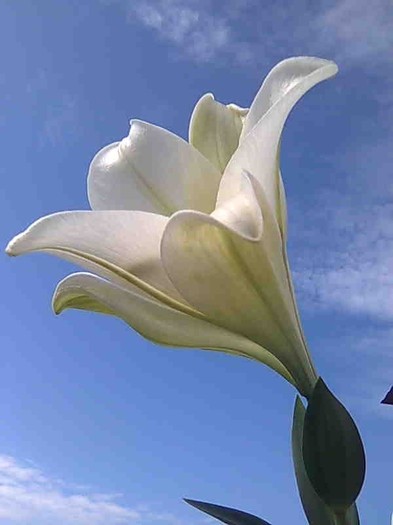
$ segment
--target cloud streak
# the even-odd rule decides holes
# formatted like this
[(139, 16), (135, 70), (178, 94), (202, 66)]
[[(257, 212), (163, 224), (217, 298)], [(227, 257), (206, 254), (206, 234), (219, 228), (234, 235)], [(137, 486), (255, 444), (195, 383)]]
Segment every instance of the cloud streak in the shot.
[(150, 524), (155, 522), (154, 516), (142, 513), (116, 501), (117, 497), (110, 494), (96, 494), (73, 490), (62, 482), (44, 474), (41, 470), (19, 461), (10, 456), (0, 455), (0, 524), (9, 525), (47, 525), (56, 523), (56, 525), (115, 525), (141, 523), (144, 518), (149, 518)]
[[(316, 205), (303, 218), (295, 217), (296, 244), (300, 247), (294, 262), (295, 276), (301, 301), (309, 310), (320, 309), (334, 309), (357, 315), (366, 315), (380, 321), (393, 321), (393, 269), (391, 261), (393, 260), (393, 206), (390, 202), (359, 203), (351, 203), (348, 197), (340, 196), (332, 191), (320, 197)], [(321, 237), (320, 231), (324, 232), (323, 243)]]
[(393, 20), (393, 11), (390, 3), (383, 0), (377, 0), (371, 3), (366, 0), (340, 0), (332, 3), (316, 17), (316, 29), (319, 36), (319, 42), (322, 47), (337, 53), (344, 59), (361, 63), (365, 60), (374, 60), (378, 65), (382, 61), (386, 61), (391, 53), (393, 42), (392, 24)]
[(234, 43), (233, 32), (229, 22), (224, 18), (211, 12), (200, 5), (182, 0), (138, 0), (128, 4), (128, 12), (131, 19), (135, 19), (164, 39), (177, 47), (190, 58), (204, 62), (211, 60), (221, 53), (227, 53), (229, 46), (232, 50), (238, 45)]
[(362, 63), (369, 61), (379, 65), (390, 63), (390, 53), (393, 43), (392, 31), (393, 13), (390, 4), (384, 0), (375, 0), (372, 4), (366, 0), (326, 0), (313, 4), (304, 0), (270, 3), (268, 8), (256, 0), (229, 0), (223, 4), (216, 0), (119, 0), (124, 4), (130, 20), (141, 24), (169, 43), (183, 56), (201, 62), (210, 62), (220, 59), (239, 64), (261, 66), (267, 60), (278, 60), (286, 56), (298, 54), (321, 54), (337, 60), (341, 63)]

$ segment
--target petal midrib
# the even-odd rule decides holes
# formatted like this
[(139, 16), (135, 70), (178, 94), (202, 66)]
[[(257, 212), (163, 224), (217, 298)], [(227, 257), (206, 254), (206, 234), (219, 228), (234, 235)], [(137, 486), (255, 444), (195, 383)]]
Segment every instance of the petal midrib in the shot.
[[(264, 293), (261, 287), (252, 275), (247, 266), (248, 265), (244, 263), (243, 258), (234, 241), (228, 237), (226, 241), (230, 247), (231, 253), (235, 262), (237, 263), (246, 278), (266, 306), (271, 316), (272, 320), (276, 322), (285, 338), (287, 341), (289, 347), (294, 349), (293, 342), (289, 338), (285, 329), (280, 320), (280, 316), (275, 315), (274, 307), (273, 309), (270, 301)], [(272, 272), (272, 275), (275, 275), (274, 270), (272, 266), (268, 257), (267, 256), (266, 260)]]
[(206, 320), (206, 316), (197, 310), (175, 299), (143, 280), (112, 263), (97, 256), (73, 249), (69, 248), (65, 249), (62, 247), (54, 246), (49, 248), (44, 248), (39, 251), (44, 252), (56, 252), (75, 255), (76, 256), (94, 263), (122, 278), (129, 283), (135, 286), (160, 302), (184, 313), (201, 319)]
[(170, 204), (169, 205), (164, 201), (162, 199), (152, 185), (148, 183), (142, 173), (137, 167), (134, 162), (132, 162), (127, 154), (123, 151), (120, 142), (119, 147), (120, 153), (126, 163), (136, 175), (137, 179), (145, 190), (147, 190), (149, 196), (162, 210), (164, 215), (170, 216), (179, 209), (175, 206)]

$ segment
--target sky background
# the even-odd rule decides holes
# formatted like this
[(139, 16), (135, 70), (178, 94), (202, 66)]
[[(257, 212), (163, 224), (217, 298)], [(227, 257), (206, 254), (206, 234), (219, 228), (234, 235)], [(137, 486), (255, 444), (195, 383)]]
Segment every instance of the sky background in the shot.
[[(393, 180), (393, 88), (393, 7), (389, 0), (305, 1), (215, 0), (57, 0), (3, 0), (0, 5), (0, 77), (1, 181), (0, 204), (2, 245), (36, 218), (60, 210), (87, 209), (86, 176), (90, 160), (100, 148), (127, 135), (129, 118), (144, 119), (186, 137), (191, 109), (202, 94), (212, 91), (219, 101), (248, 107), (270, 67), (285, 57), (306, 54), (335, 60), (341, 69), (337, 77), (316, 87), (296, 106), (285, 128), (280, 157), (289, 206), (289, 251), (304, 327), (318, 371), (357, 420), (367, 450), (368, 474), (359, 502), (362, 524), (388, 524), (393, 507), (393, 464), (392, 459), (393, 407), (378, 404), (393, 382)], [(237, 507), (266, 519), (274, 525), (306, 523), (297, 494), (290, 451), (290, 426), (295, 395), (293, 389), (267, 368), (244, 359), (195, 350), (173, 350), (151, 345), (117, 319), (71, 310), (56, 318), (49, 305), (55, 284), (75, 267), (43, 254), (12, 259), (2, 255), (0, 260), (2, 277), (0, 409), (0, 525), (202, 525), (210, 520), (180, 500), (186, 497)]]

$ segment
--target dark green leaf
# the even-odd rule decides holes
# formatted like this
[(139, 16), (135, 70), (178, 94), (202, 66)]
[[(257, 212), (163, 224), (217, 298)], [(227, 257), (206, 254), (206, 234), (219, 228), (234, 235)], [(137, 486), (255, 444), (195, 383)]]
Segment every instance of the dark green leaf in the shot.
[(295, 472), (300, 498), (308, 521), (310, 525), (334, 525), (334, 519), (332, 511), (330, 510), (316, 493), (308, 478), (304, 464), (302, 451), (303, 435), (303, 428), (306, 410), (299, 396), (297, 396), (294, 410), (292, 432), (292, 452)]
[(346, 516), (347, 524), (350, 525), (360, 525), (360, 521), (358, 512), (355, 502), (347, 511)]
[[(299, 396), (297, 396), (294, 411), (292, 431), (292, 452), (295, 472), (299, 493), (309, 525), (334, 525), (333, 513), (330, 509), (321, 499), (316, 493), (308, 478), (306, 470), (304, 465), (302, 452), (303, 432), (303, 428), (306, 410)], [(347, 517), (348, 525), (360, 525), (357, 510), (355, 502), (347, 511)]]
[(319, 378), (310, 398), (305, 415), (303, 434), (303, 460), (308, 477), (314, 489), (319, 496), (328, 506), (337, 511), (342, 511), (348, 509), (358, 496), (364, 481), (365, 473), (365, 455), (363, 445), (355, 423), (346, 409), (329, 390), (321, 378)]
[(184, 499), (185, 502), (204, 512), (228, 525), (270, 525), (269, 523), (262, 519), (248, 513), (235, 509), (213, 504), (189, 499)]

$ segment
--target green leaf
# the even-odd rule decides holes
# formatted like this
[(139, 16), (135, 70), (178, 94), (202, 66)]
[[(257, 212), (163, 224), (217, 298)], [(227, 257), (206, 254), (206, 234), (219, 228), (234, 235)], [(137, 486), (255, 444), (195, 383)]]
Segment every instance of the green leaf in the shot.
[(360, 525), (360, 520), (357, 508), (355, 502), (347, 511), (346, 516), (347, 524), (350, 525)]
[(308, 477), (316, 493), (329, 507), (336, 511), (341, 512), (349, 508), (357, 497), (363, 485), (365, 474), (365, 455), (363, 445), (355, 423), (346, 409), (329, 390), (321, 378), (319, 378), (309, 400), (305, 415), (303, 433), (303, 460)]
[(204, 512), (228, 525), (271, 525), (267, 522), (260, 518), (245, 512), (235, 509), (213, 504), (189, 499), (184, 499), (185, 502)]
[(332, 511), (330, 510), (316, 493), (307, 475), (303, 460), (302, 448), (303, 438), (303, 429), (306, 410), (299, 396), (297, 396), (294, 410), (292, 432), (292, 453), (296, 478), (300, 497), (309, 525), (334, 525), (334, 520)]
[[(299, 396), (297, 396), (294, 410), (292, 432), (292, 451), (295, 473), (300, 497), (309, 525), (334, 525), (333, 513), (330, 509), (321, 499), (316, 493), (311, 483), (308, 478), (304, 464), (302, 452), (303, 432), (303, 428), (306, 410)], [(347, 525), (360, 525), (356, 504), (355, 503), (347, 510)]]

